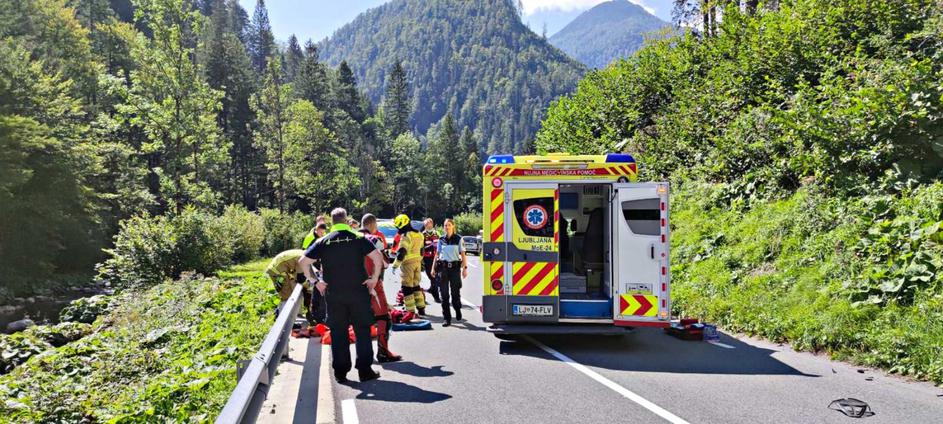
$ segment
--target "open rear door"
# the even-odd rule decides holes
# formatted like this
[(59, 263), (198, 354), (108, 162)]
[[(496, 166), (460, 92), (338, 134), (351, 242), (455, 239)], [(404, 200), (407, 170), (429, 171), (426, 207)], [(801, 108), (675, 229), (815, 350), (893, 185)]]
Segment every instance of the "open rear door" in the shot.
[(558, 213), (559, 193), (557, 184), (537, 183), (509, 183), (507, 189), (509, 198), (505, 225), (507, 246), (505, 275), (510, 276), (506, 280), (505, 292), (510, 294), (507, 298), (508, 322), (556, 322), (559, 317), (559, 242)]
[(670, 317), (669, 278), (668, 183), (620, 183), (614, 184), (610, 212), (612, 231), (613, 317), (616, 325), (631, 326), (668, 326)]

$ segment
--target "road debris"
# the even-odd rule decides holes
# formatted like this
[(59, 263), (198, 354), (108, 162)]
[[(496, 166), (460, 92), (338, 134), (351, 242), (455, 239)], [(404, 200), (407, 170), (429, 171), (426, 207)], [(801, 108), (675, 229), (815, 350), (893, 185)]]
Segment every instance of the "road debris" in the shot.
[(848, 417), (857, 418), (869, 417), (875, 415), (868, 404), (866, 402), (852, 398), (844, 398), (832, 401), (827, 408), (841, 412)]

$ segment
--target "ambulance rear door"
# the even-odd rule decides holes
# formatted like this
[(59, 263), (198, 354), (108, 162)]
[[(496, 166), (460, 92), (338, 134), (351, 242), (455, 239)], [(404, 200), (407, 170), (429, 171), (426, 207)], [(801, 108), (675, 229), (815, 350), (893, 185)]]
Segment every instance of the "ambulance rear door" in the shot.
[(509, 322), (557, 322), (559, 317), (559, 248), (559, 206), (559, 192), (557, 183), (508, 182), (507, 187), (505, 214), (506, 248), (505, 289)]
[(612, 265), (613, 317), (615, 325), (630, 326), (668, 326), (670, 317), (668, 195), (668, 183), (618, 183), (613, 185), (610, 214), (612, 231), (611, 238), (613, 257)]

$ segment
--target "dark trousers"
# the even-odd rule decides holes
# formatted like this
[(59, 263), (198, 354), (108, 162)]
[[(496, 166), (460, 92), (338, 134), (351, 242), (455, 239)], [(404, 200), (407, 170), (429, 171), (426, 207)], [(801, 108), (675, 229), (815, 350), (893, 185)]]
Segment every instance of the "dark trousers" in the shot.
[(440, 294), (439, 285), (439, 276), (432, 273), (433, 264), (434, 260), (430, 257), (423, 257), (422, 261), (425, 273), (427, 277), (430, 281), (430, 286), (429, 290), (432, 294), (436, 301), (439, 301), (439, 292)]
[(450, 303), (455, 312), (456, 319), (461, 320), (462, 316), (461, 308), (462, 308), (460, 289), (462, 288), (461, 263), (454, 264), (450, 269), (446, 263), (441, 263), (437, 266), (437, 270), (442, 269), (439, 273), (441, 279), (439, 283), (439, 289), (443, 311), (443, 317), (446, 322), (451, 322), (451, 317)]
[(306, 302), (309, 312), (307, 318), (310, 323), (326, 323), (327, 308), (325, 298), (316, 288), (312, 288), (312, 293), (306, 295)]
[(328, 314), (328, 326), (331, 332), (331, 347), (333, 359), (332, 366), (336, 374), (345, 374), (351, 370), (351, 363), (348, 334), (348, 327), (352, 325), (356, 339), (356, 369), (361, 370), (369, 370), (373, 361), (373, 350), (370, 326), (374, 323), (374, 317), (370, 303), (369, 295), (365, 290), (361, 293), (345, 294), (327, 294), (326, 299)]

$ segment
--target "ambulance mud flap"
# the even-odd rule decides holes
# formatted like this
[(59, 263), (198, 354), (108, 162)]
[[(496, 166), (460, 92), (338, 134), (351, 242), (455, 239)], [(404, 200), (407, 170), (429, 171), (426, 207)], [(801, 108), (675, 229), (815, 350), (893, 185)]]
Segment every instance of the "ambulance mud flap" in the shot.
[(498, 323), (506, 322), (508, 313), (506, 308), (507, 304), (507, 300), (505, 296), (500, 296), (486, 295), (482, 297), (482, 305), (483, 321), (487, 322)]

